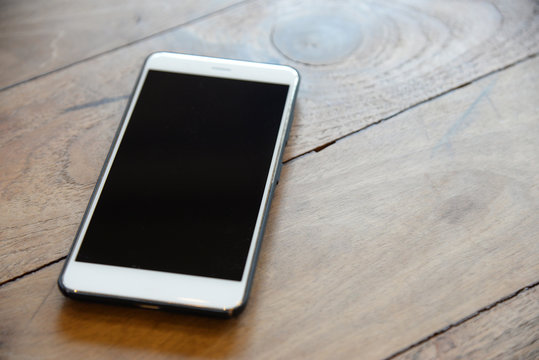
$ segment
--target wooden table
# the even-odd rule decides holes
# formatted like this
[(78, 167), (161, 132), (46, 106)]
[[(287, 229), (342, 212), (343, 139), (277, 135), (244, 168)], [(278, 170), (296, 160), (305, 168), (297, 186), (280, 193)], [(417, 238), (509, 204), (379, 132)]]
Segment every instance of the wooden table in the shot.
[[(533, 0), (269, 1), (109, 1), (1, 1), (0, 7), (0, 358), (26, 359), (287, 358), (395, 358), (399, 359), (539, 357), (539, 60), (539, 3)], [(62, 297), (55, 284), (142, 63), (149, 53), (160, 50), (243, 59), (293, 65), (302, 74), (302, 82), (280, 182), (273, 202), (249, 305), (241, 316), (227, 320), (71, 301)]]

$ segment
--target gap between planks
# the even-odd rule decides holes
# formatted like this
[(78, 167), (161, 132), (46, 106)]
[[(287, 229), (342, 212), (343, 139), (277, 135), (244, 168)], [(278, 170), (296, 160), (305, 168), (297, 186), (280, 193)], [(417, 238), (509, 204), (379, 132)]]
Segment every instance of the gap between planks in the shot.
[(431, 340), (442, 334), (463, 324), (470, 320), (471, 320), (484, 313), (493, 309), (509, 300), (514, 298), (519, 295), (528, 291), (539, 285), (539, 281), (524, 287), (490, 304), (467, 316), (433, 333), (414, 343), (409, 346), (398, 351), (383, 360), (391, 360)]
[(124, 44), (90, 56), (73, 62), (73, 63), (67, 65), (61, 66), (57, 68), (21, 81), (16, 82), (0, 89), (1, 92), (14, 88), (18, 86), (69, 68), (74, 66), (100, 57), (118, 50), (144, 41), (178, 29), (182, 27), (190, 25), (214, 16), (234, 8), (246, 5), (246, 4), (255, 0), (245, 0), (238, 3), (233, 4), (198, 17), (186, 21), (174, 26), (140, 38), (138, 39)]
[(67, 257), (68, 256), (63, 256), (55, 260), (51, 261), (36, 268), (28, 271), (24, 273), (7, 280), (0, 283), (0, 289), (6, 285), (10, 283), (14, 282), (27, 276), (33, 274), (50, 266), (60, 262), (66, 259)]
[(408, 111), (434, 100), (435, 100), (452, 92), (459, 89), (464, 88), (478, 81), (505, 70), (535, 58), (539, 53), (534, 53), (516, 61), (515, 62), (481, 75), (469, 81), (457, 86), (441, 92), (426, 99), (420, 101), (394, 113), (388, 116), (373, 122), (365, 126), (341, 136), (309, 150), (292, 157), (283, 162), (284, 165), (292, 161), (314, 152), (316, 153), (320, 152), (330, 146), (341, 140), (358, 133), (371, 127), (382, 123)]

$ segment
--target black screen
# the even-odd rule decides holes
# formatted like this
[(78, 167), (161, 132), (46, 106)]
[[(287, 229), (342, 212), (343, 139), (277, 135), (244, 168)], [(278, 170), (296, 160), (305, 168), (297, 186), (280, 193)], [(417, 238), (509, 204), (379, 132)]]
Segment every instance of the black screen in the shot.
[(86, 262), (235, 280), (241, 280), (266, 182), (289, 86), (283, 85), (154, 71), (149, 71), (84, 238), (76, 260)]

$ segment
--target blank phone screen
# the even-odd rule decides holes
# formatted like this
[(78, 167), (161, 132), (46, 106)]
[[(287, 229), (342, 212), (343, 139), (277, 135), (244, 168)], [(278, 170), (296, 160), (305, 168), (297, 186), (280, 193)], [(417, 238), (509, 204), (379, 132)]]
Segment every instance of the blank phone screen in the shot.
[(241, 281), (274, 151), (289, 87), (285, 85), (174, 73), (150, 70), (147, 76), (82, 242), (76, 261)]

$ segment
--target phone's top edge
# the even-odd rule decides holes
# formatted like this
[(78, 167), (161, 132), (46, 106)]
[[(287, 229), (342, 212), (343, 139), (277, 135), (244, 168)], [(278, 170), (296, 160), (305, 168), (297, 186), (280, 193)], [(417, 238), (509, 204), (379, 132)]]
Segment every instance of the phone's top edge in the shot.
[(247, 66), (254, 68), (267, 69), (271, 68), (277, 70), (287, 72), (290, 74), (292, 82), (299, 83), (300, 75), (297, 69), (289, 65), (278, 64), (246, 60), (235, 59), (215, 57), (199, 55), (187, 54), (163, 51), (151, 53), (146, 59), (145, 64), (146, 67), (153, 62), (163, 59), (175, 59), (200, 63), (205, 63), (218, 65)]
[(257, 65), (266, 66), (273, 66), (281, 68), (288, 68), (299, 74), (296, 69), (288, 65), (277, 64), (271, 63), (248, 60), (225, 58), (208, 56), (200, 55), (188, 54), (172, 52), (162, 51), (150, 53), (146, 60), (152, 60), (159, 57), (168, 57), (181, 58), (186, 60), (203, 61), (224, 63), (225, 62), (233, 64), (241, 63), (246, 64), (257, 66)]

